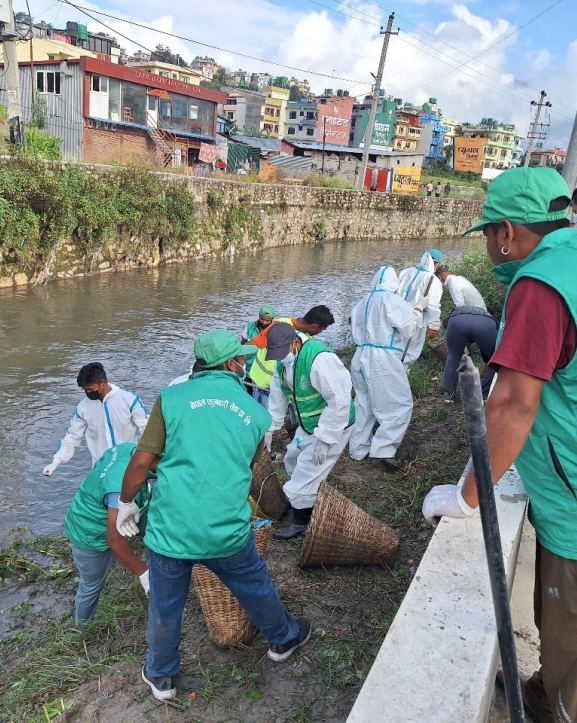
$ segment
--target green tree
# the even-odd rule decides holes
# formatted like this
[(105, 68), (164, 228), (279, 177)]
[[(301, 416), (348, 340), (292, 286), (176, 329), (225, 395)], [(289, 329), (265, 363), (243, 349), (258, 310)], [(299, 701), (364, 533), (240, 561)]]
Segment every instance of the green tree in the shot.
[(36, 101), (33, 104), (31, 110), (31, 125), (39, 129), (45, 129), (48, 124), (48, 112), (46, 99), (42, 97), (38, 97)]
[(292, 102), (298, 102), (300, 101), (302, 96), (301, 92), (298, 87), (299, 86), (293, 85), (291, 85), (289, 91), (289, 101)]
[(444, 147), (444, 151), (445, 161), (448, 166), (451, 166), (453, 157), (454, 146), (451, 144)]

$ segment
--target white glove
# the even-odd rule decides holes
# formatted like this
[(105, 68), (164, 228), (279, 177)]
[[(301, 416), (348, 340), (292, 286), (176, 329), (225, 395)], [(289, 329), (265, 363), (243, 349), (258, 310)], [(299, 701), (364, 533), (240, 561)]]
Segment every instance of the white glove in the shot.
[(119, 500), (119, 508), (116, 523), (117, 530), (123, 537), (133, 537), (139, 533), (139, 529), (137, 524), (140, 518), (140, 511), (138, 506), (134, 500), (128, 503), (125, 503)]
[(149, 582), (149, 570), (147, 569), (146, 571), (139, 576), (139, 580), (147, 597), (149, 596), (150, 585)]
[(429, 522), (434, 523), (436, 518), (444, 516), (459, 518), (469, 517), (475, 513), (477, 508), (470, 507), (463, 498), (461, 488), (451, 484), (445, 485), (438, 485), (432, 488), (427, 495), (424, 500), (422, 508), (422, 514)]
[(429, 297), (427, 296), (421, 295), (416, 304), (416, 308), (418, 308), (424, 311), (429, 305)]
[(264, 441), (265, 447), (269, 453), (271, 452), (272, 438), (273, 432), (271, 431), (267, 431), (264, 437)]
[(43, 475), (47, 476), (51, 476), (55, 470), (59, 467), (61, 463), (59, 460), (55, 460), (50, 464), (44, 467), (43, 471)]
[(317, 439), (314, 450), (313, 457), (312, 461), (314, 466), (320, 466), (325, 462), (329, 449), (331, 445), (319, 439)]

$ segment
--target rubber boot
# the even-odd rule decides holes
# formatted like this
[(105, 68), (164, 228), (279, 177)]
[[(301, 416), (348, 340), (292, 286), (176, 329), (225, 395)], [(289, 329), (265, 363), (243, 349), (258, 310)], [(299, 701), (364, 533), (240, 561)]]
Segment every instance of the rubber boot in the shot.
[(306, 532), (311, 516), (313, 508), (293, 508), (293, 513), (291, 522), (287, 525), (279, 528), (273, 533), (273, 539), (278, 540), (288, 540), (302, 535)]

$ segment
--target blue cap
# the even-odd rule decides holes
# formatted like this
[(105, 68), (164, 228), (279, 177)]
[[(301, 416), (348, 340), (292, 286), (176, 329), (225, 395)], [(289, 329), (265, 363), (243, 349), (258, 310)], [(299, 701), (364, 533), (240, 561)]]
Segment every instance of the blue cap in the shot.
[(429, 251), (428, 252), (433, 259), (436, 263), (441, 263), (443, 259), (443, 254), (440, 250), (436, 249), (429, 249)]

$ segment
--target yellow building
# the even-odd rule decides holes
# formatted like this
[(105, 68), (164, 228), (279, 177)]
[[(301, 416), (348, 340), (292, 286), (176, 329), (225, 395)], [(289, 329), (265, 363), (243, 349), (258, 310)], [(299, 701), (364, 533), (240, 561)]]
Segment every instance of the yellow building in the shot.
[(483, 168), (506, 169), (517, 164), (514, 157), (517, 143), (517, 137), (515, 125), (503, 125), (491, 120), (486, 122), (483, 120), (480, 125), (462, 124), (458, 129), (458, 136), (468, 138), (479, 138), (486, 139), (486, 146), (483, 161)]
[(199, 86), (201, 81), (205, 79), (201, 71), (190, 68), (153, 60), (148, 61), (130, 61), (127, 66), (157, 75), (193, 85)]
[(396, 119), (392, 144), (394, 150), (405, 152), (416, 152), (418, 143), (421, 135), (421, 128), (418, 113), (405, 110), (397, 110)]
[(266, 97), (261, 130), (269, 134), (273, 137), (282, 137), (284, 134), (284, 126), (286, 119), (286, 111), (290, 93), (289, 89), (281, 88), (273, 86), (266, 86), (261, 90)]
[[(61, 60), (76, 59), (85, 56), (96, 57), (96, 53), (77, 46), (69, 44), (63, 41), (46, 38), (39, 38), (35, 37), (30, 40), (16, 42), (18, 64), (32, 62), (40, 62), (50, 60)], [(0, 62), (4, 62), (2, 50), (0, 48)]]

